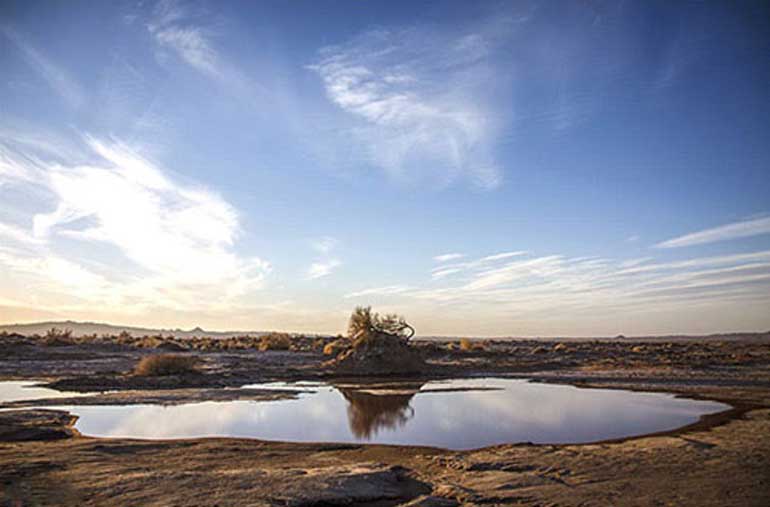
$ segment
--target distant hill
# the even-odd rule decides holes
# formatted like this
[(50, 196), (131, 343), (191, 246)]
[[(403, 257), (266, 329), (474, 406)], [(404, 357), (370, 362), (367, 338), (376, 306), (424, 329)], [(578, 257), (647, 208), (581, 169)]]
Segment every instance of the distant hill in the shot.
[[(173, 336), (179, 338), (203, 337), (222, 338), (245, 335), (260, 336), (272, 331), (207, 331), (199, 327), (188, 330), (153, 328), (115, 325), (104, 323), (68, 321), (49, 321), (33, 323), (0, 325), (0, 332), (16, 333), (24, 335), (43, 335), (52, 328), (69, 329), (75, 336), (92, 335), (117, 335), (124, 331), (136, 336), (155, 335)], [(507, 336), (495, 337), (468, 337), (472, 339), (486, 339), (506, 341), (517, 340), (566, 341), (589, 341), (587, 340), (640, 342), (701, 340), (718, 341), (770, 341), (770, 331), (757, 332), (718, 333), (707, 335), (670, 335), (648, 336), (629, 336), (619, 335), (612, 337), (566, 337), (562, 336), (542, 337)], [(426, 336), (420, 335), (415, 338), (422, 341), (455, 341), (467, 336)], [(322, 333), (289, 333), (310, 336), (329, 336)]]
[(243, 335), (259, 336), (268, 333), (268, 331), (207, 331), (197, 327), (190, 330), (149, 328), (113, 325), (104, 323), (67, 321), (48, 321), (35, 323), (0, 325), (0, 332), (16, 333), (24, 335), (30, 335), (37, 334), (42, 335), (52, 328), (69, 329), (75, 336), (92, 335), (117, 335), (124, 331), (136, 336), (155, 335), (173, 336), (179, 338), (190, 338), (196, 336), (203, 336), (217, 338), (224, 338)]

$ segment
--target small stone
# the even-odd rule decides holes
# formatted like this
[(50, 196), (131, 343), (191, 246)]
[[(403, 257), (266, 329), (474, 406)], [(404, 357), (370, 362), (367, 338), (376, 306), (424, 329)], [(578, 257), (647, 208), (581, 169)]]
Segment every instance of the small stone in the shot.
[(423, 495), (405, 504), (402, 504), (402, 507), (455, 507), (460, 504), (456, 500), (434, 496)]

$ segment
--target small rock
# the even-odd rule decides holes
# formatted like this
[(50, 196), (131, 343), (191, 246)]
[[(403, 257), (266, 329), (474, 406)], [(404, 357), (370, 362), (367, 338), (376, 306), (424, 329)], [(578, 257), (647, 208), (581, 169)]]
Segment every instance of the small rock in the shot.
[(455, 507), (460, 504), (456, 500), (430, 495), (424, 495), (402, 505), (402, 507)]

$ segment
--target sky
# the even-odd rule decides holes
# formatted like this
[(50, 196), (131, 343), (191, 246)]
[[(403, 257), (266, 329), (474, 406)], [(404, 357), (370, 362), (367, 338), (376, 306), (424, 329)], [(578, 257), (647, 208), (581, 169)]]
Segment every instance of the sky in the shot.
[(768, 2), (587, 1), (583, 2), (511, 1), (192, 1), (5, 1), (0, 4), (0, 323), (71, 319), (156, 327), (337, 333), (344, 331), (350, 310), (359, 304), (405, 315), (420, 335), (477, 336), (601, 336), (770, 330), (770, 17)]

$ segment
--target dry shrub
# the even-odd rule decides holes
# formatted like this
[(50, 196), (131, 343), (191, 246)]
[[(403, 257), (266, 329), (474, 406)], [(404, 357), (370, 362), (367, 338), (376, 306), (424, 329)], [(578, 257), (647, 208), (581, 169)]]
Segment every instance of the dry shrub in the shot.
[(371, 310), (371, 307), (364, 307), (360, 306), (355, 308), (349, 319), (348, 330), (348, 337), (354, 338), (366, 335), (381, 333), (394, 335), (404, 339), (408, 340), (414, 336), (415, 332), (414, 328), (406, 322), (404, 318), (395, 314), (391, 314), (381, 315)]
[(72, 337), (72, 331), (69, 329), (60, 329), (53, 327), (47, 331), (46, 335), (42, 339), (44, 344), (48, 346), (62, 346), (71, 345), (75, 342)]
[(340, 353), (345, 350), (350, 346), (350, 342), (345, 339), (338, 339), (325, 345), (323, 349), (323, 354), (330, 356), (336, 356)]
[(172, 354), (158, 354), (156, 355), (146, 356), (139, 361), (134, 369), (134, 374), (140, 376), (158, 376), (188, 374), (197, 372), (198, 357)]
[(459, 343), (459, 349), (466, 352), (471, 351), (481, 351), (485, 350), (485, 346), (483, 342), (474, 341), (468, 338), (462, 338)]
[(292, 339), (290, 335), (286, 333), (271, 333), (261, 337), (258, 348), (260, 351), (277, 350), (289, 350), (292, 343)]

